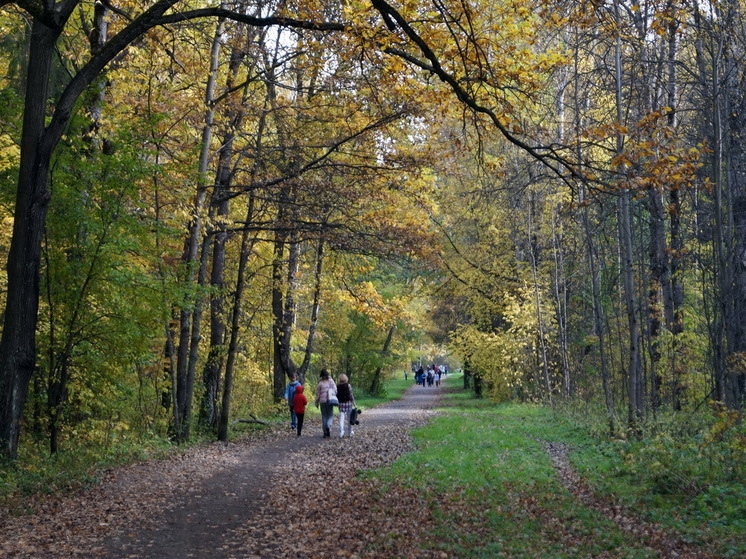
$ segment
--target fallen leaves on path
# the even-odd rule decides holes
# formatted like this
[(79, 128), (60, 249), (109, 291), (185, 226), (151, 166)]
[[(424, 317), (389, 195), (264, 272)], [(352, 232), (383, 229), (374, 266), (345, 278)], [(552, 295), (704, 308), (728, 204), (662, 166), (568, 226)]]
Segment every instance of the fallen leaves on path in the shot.
[[(169, 511), (182, 508), (187, 522), (213, 495), (225, 509), (222, 514), (239, 518), (238, 528), (227, 532), (219, 517), (201, 527), (200, 536), (211, 553), (200, 557), (241, 559), (262, 558), (282, 559), (377, 558), (447, 559), (455, 546), (466, 545), (476, 553), (482, 546), (502, 547), (490, 529), (489, 514), (537, 520), (542, 527), (542, 537), (570, 550), (579, 538), (567, 521), (557, 518), (531, 495), (512, 493), (510, 486), (489, 489), (504, 493), (506, 510), (484, 511), (479, 505), (479, 495), (467, 495), (457, 486), (442, 494), (425, 494), (410, 487), (407, 480), (386, 483), (361, 472), (387, 465), (412, 449), (411, 429), (425, 423), (433, 412), (427, 409), (408, 411), (392, 421), (363, 423), (356, 437), (323, 439), (309, 426), (309, 433), (298, 440), (289, 429), (278, 427), (261, 435), (231, 444), (216, 443), (199, 446), (165, 460), (152, 460), (107, 472), (99, 486), (63, 496), (41, 496), (28, 500), (29, 514), (0, 520), (0, 557), (37, 559), (121, 557), (133, 558), (178, 557), (173, 550), (167, 556), (158, 545), (158, 530), (169, 530)], [(582, 503), (616, 522), (624, 530), (633, 534), (662, 557), (687, 558), (709, 557), (618, 507), (595, 497), (589, 487), (569, 466), (566, 447), (551, 444), (547, 448), (564, 483)], [(266, 498), (249, 502), (231, 499), (242, 484), (266, 484)], [(257, 476), (248, 464), (247, 457), (267, 456), (264, 464), (271, 464), (271, 476)], [(453, 526), (453, 539), (427, 529), (434, 525)], [(140, 539), (145, 529), (154, 529), (155, 539)], [(620, 557), (611, 551), (603, 557)]]
[[(413, 490), (398, 490), (396, 494), (386, 494), (379, 482), (355, 475), (362, 471), (383, 466), (412, 450), (410, 429), (425, 422), (425, 416), (421, 413), (406, 422), (368, 430), (358, 438), (326, 439), (319, 444), (289, 454), (286, 462), (279, 467), (283, 477), (274, 483), (272, 495), (249, 525), (232, 537), (234, 552), (229, 556), (237, 558), (262, 557), (286, 558), (371, 557), (393, 556), (424, 557), (439, 557), (439, 555), (415, 555), (409, 543), (418, 537), (417, 523), (412, 520), (420, 517), (424, 503)], [(378, 513), (392, 503), (402, 513), (384, 518)], [(401, 549), (391, 555), (398, 542), (406, 542), (407, 549), (403, 556)]]
[(44, 559), (82, 557), (99, 557), (104, 555), (104, 540), (112, 534), (132, 532), (180, 503), (201, 483), (221, 469), (238, 463), (246, 445), (266, 444), (275, 433), (262, 433), (245, 439), (240, 445), (216, 443), (196, 446), (183, 453), (161, 460), (154, 459), (103, 472), (101, 482), (93, 487), (63, 495), (36, 495), (24, 500), (25, 513), (13, 516), (6, 510), (0, 520), (0, 558)]

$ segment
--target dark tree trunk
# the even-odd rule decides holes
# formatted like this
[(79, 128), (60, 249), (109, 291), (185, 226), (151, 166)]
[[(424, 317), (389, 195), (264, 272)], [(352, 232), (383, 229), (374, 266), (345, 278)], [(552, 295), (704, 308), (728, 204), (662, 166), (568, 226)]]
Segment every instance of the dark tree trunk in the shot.
[[(198, 183), (193, 202), (193, 217), (188, 227), (188, 232), (181, 258), (184, 270), (184, 282), (188, 287), (197, 281), (198, 287), (204, 285), (207, 252), (203, 240), (203, 227), (202, 216), (207, 196), (206, 177), (213, 135), (214, 115), (214, 96), (224, 27), (221, 21), (216, 29), (211, 48), (210, 68), (205, 93), (205, 102), (206, 108), (202, 134), (198, 173)], [(193, 393), (202, 317), (202, 294), (199, 288), (193, 300), (194, 308), (187, 300), (179, 311), (179, 337), (177, 365), (172, 386), (174, 404), (173, 424), (175, 442), (186, 442), (190, 436)], [(201, 253), (205, 258), (198, 262), (198, 258)]]
[[(210, 347), (203, 374), (203, 396), (200, 417), (200, 423), (204, 426), (213, 429), (217, 429), (218, 420), (220, 380), (225, 354), (225, 345), (224, 286), (225, 249), (228, 233), (222, 224), (219, 230), (213, 234), (212, 253), (210, 312)], [(228, 200), (223, 194), (225, 185), (220, 185), (217, 203), (217, 214), (219, 219), (228, 216)]]
[(594, 331), (599, 340), (598, 345), (600, 368), (604, 398), (610, 435), (615, 432), (615, 425), (613, 403), (613, 397), (610, 384), (610, 374), (605, 344), (606, 340), (606, 324), (601, 296), (601, 287), (599, 283), (597, 258), (595, 241), (590, 226), (589, 209), (587, 205), (583, 210), (583, 225), (586, 238), (588, 262), (590, 274), (594, 322)]
[(50, 158), (57, 139), (44, 131), (50, 73), (59, 29), (50, 29), (35, 19), (32, 28), (21, 149), (20, 173), (17, 185), (14, 226), (7, 266), (8, 288), (0, 348), (0, 455), (8, 459), (16, 459), (21, 421), (29, 383), (34, 372), (36, 361), (36, 344), (35, 335), (38, 318), (39, 292), (39, 275), (42, 239), (50, 195), (47, 185)]
[[(227, 442), (231, 399), (236, 355), (238, 346), (238, 336), (240, 327), (241, 307), (246, 278), (246, 271), (253, 248), (255, 239), (250, 237), (249, 229), (247, 226), (242, 234), (239, 264), (231, 318), (231, 327), (222, 398), (218, 428), (218, 440)], [(254, 197), (250, 196), (247, 212), (246, 225), (250, 224), (253, 220)]]
[(476, 374), (473, 376), (474, 394), (476, 398), (483, 398), (483, 381), (481, 375)]
[(660, 368), (660, 362), (662, 357), (660, 348), (663, 325), (671, 323), (668, 318), (672, 315), (670, 291), (670, 270), (668, 264), (667, 249), (665, 239), (665, 222), (662, 193), (654, 189), (648, 196), (650, 238), (648, 252), (650, 263), (650, 277), (648, 289), (648, 320), (650, 343), (649, 350), (651, 362), (651, 404), (655, 410), (661, 405), (661, 395), (662, 380)]
[(288, 358), (290, 349), (287, 345), (288, 341), (286, 334), (288, 327), (285, 322), (286, 317), (285, 310), (286, 279), (285, 274), (285, 254), (287, 236), (285, 232), (279, 231), (275, 234), (273, 266), (272, 292), (273, 336), (273, 397), (276, 402), (282, 401), (286, 380), (291, 377), (294, 372), (291, 368), (291, 362)]
[[(377, 395), (381, 392), (381, 383), (382, 365), (379, 365), (375, 370), (369, 390), (370, 394)], [(381, 353), (382, 360), (384, 359), (390, 354), (390, 347), (395, 329), (396, 327), (392, 325), (389, 329)]]

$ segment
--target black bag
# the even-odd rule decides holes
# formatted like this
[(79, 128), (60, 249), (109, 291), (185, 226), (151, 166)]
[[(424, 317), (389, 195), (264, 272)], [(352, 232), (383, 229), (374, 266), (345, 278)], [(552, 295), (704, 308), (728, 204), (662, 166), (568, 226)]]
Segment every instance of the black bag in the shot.
[(350, 425), (359, 425), (360, 421), (359, 423), (358, 417), (361, 413), (361, 410), (357, 409), (358, 408), (353, 408), (350, 413)]

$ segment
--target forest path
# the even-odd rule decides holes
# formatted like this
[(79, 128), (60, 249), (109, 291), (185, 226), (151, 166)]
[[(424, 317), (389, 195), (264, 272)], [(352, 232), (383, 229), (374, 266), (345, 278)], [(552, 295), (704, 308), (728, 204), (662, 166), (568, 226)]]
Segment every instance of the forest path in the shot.
[[(426, 528), (448, 519), (460, 519), (478, 531), (481, 521), (458, 500), (460, 487), (454, 486), (449, 494), (426, 498), (406, 480), (392, 483), (358, 473), (388, 464), (412, 448), (410, 430), (427, 422), (441, 405), (440, 395), (458, 389), (412, 386), (401, 399), (364, 411), (354, 438), (338, 439), (336, 423), (330, 439), (322, 439), (319, 416), (310, 418), (300, 439), (287, 425), (279, 426), (262, 435), (227, 444), (217, 443), (199, 446), (165, 460), (150, 460), (108, 472), (102, 482), (88, 489), (63, 496), (38, 496), (29, 515), (0, 519), (0, 557), (44, 559), (78, 558), (241, 559), (265, 558), (324, 559), (335, 557), (375, 559), (392, 557), (426, 559), (448, 559), (442, 545)], [(639, 557), (706, 558), (714, 556), (691, 545), (602, 498), (596, 498), (569, 465), (566, 446), (560, 443), (545, 443), (561, 482), (584, 506), (609, 519), (642, 544)], [(557, 526), (556, 537), (573, 546), (576, 537), (564, 524), (564, 518), (540, 507), (529, 498), (522, 504), (546, 526)], [(619, 549), (601, 557), (631, 557), (627, 550)]]
[(408, 449), (401, 444), (400, 436), (392, 436), (386, 448), (381, 448), (380, 432), (398, 429), (411, 429), (422, 415), (415, 412), (433, 409), (442, 389), (414, 385), (399, 399), (363, 411), (353, 439), (339, 439), (336, 415), (331, 439), (322, 439), (320, 417), (313, 416), (304, 426), (304, 434), (299, 438), (289, 427), (262, 444), (241, 447), (231, 459), (232, 465), (223, 465), (212, 475), (189, 488), (180, 502), (155, 515), (153, 522), (132, 532), (111, 537), (103, 544), (106, 557), (170, 559), (244, 557), (253, 555), (276, 556), (269, 548), (247, 549), (245, 538), (236, 532), (247, 534), (270, 531), (273, 537), (289, 537), (282, 527), (282, 518), (289, 522), (298, 503), (290, 502), (278, 521), (266, 526), (259, 515), (262, 503), (266, 503), (288, 475), (283, 466), (290, 466), (292, 479), (323, 477), (332, 481), (337, 475), (339, 466), (336, 457), (342, 455), (359, 456), (360, 451), (366, 451), (368, 461), (358, 460), (340, 468), (351, 476), (360, 467), (374, 467), (392, 460)]
[[(260, 436), (229, 443), (216, 443), (195, 447), (164, 460), (149, 460), (106, 472), (101, 483), (84, 490), (61, 496), (40, 495), (31, 502), (28, 515), (0, 519), (0, 557), (46, 559), (81, 557), (185, 559), (190, 557), (209, 558), (286, 557), (287, 543), (296, 510), (309, 500), (323, 500), (324, 486), (338, 483), (342, 479), (353, 479), (357, 471), (385, 465), (411, 449), (409, 431), (427, 420), (444, 388), (412, 386), (401, 399), (364, 410), (353, 438), (339, 439), (336, 418), (331, 439), (323, 439), (318, 415), (307, 418), (302, 438), (284, 424)], [(315, 487), (321, 491), (321, 496), (312, 495)]]

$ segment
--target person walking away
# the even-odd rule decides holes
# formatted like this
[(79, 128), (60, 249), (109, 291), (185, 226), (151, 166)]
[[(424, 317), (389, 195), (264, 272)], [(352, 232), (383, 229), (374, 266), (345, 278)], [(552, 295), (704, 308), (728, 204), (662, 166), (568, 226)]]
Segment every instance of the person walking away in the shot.
[(297, 419), (297, 436), (300, 437), (301, 435), (304, 419), (305, 411), (308, 401), (304, 393), (304, 386), (300, 384), (295, 389), (293, 401), (293, 410)]
[(334, 407), (330, 400), (331, 397), (336, 398), (337, 388), (335, 383), (325, 368), (320, 371), (320, 380), (317, 386), (316, 391), (315, 406), (321, 410), (322, 421), (323, 437), (330, 438), (330, 432), (334, 417)]
[(290, 413), (291, 423), (291, 428), (295, 430), (297, 427), (297, 420), (296, 415), (293, 404), (294, 396), (297, 386), (301, 386), (297, 379), (297, 375), (293, 374), (290, 382), (287, 386), (285, 392), (284, 398), (288, 403)]
[(339, 435), (341, 439), (345, 434), (345, 422), (349, 427), (348, 432), (349, 438), (354, 435), (353, 425), (350, 422), (350, 415), (354, 405), (354, 395), (350, 384), (346, 375), (343, 374), (339, 376), (339, 383), (337, 386), (337, 395), (339, 403)]

